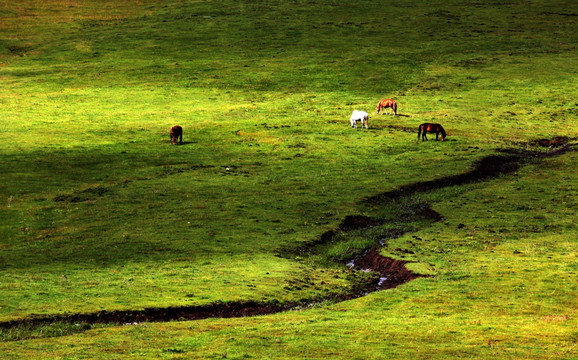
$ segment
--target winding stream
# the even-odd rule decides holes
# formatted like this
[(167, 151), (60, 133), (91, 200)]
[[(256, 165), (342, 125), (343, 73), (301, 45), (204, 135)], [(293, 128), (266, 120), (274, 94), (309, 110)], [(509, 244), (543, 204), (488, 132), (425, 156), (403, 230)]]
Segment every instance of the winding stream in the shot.
[[(178, 320), (195, 320), (211, 318), (223, 318), (244, 317), (271, 314), (310, 306), (315, 303), (329, 300), (334, 301), (344, 301), (364, 296), (371, 292), (392, 288), (421, 276), (412, 272), (404, 265), (408, 262), (382, 257), (377, 248), (368, 249), (362, 257), (349, 261), (347, 265), (358, 270), (376, 272), (378, 275), (373, 283), (358, 287), (357, 292), (333, 298), (310, 299), (294, 302), (259, 302), (255, 301), (223, 302), (200, 306), (190, 306), (159, 308), (148, 308), (141, 310), (117, 311), (101, 311), (95, 313), (47, 316), (0, 322), (0, 329), (7, 329), (23, 325), (31, 328), (50, 324), (54, 322), (97, 324), (97, 323), (128, 324), (147, 322), (164, 322)], [(461, 174), (433, 180), (406, 185), (396, 189), (376, 195), (365, 200), (372, 204), (382, 204), (421, 192), (426, 192), (443, 188), (448, 186), (461, 185), (485, 180), (516, 171), (524, 163), (534, 159), (541, 159), (559, 155), (571, 150), (575, 144), (566, 139), (551, 151), (545, 152), (524, 152), (511, 150), (500, 154), (487, 156), (476, 163), (472, 170)], [(376, 226), (381, 221), (361, 216), (347, 216), (340, 225), (338, 231), (345, 232)], [(331, 242), (337, 234), (336, 230), (330, 230), (311, 243), (314, 245)], [(420, 212), (420, 216), (438, 222), (443, 217), (428, 207)], [(554, 139), (538, 145), (553, 147)], [(301, 248), (301, 253), (308, 250)]]

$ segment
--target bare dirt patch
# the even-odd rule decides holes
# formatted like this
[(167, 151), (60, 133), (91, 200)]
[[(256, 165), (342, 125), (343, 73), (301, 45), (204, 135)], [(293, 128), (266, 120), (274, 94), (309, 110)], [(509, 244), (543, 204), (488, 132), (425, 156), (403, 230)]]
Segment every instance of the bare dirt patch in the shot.
[(362, 229), (379, 225), (383, 224), (383, 220), (377, 219), (373, 219), (368, 217), (357, 215), (349, 215), (343, 220), (339, 227), (340, 230), (345, 231), (350, 231), (358, 229)]
[(412, 272), (405, 266), (409, 262), (385, 257), (379, 254), (378, 250), (370, 250), (361, 258), (353, 262), (355, 267), (364, 270), (377, 272), (380, 276), (379, 281), (373, 283), (377, 290), (391, 289), (404, 283), (423, 276)]
[(570, 139), (567, 137), (565, 137), (558, 136), (551, 139), (541, 139), (535, 140), (532, 144), (543, 147), (554, 148), (558, 148), (564, 146), (569, 143)]
[(560, 155), (572, 149), (573, 143), (571, 143), (569, 138), (561, 137), (556, 137), (550, 140), (537, 140), (532, 144), (554, 148), (550, 151), (546, 152), (513, 150), (502, 150), (501, 154), (491, 155), (484, 158), (475, 163), (470, 171), (460, 174), (418, 183), (409, 184), (390, 191), (373, 196), (366, 200), (370, 203), (377, 203), (397, 199), (417, 193), (421, 193), (444, 188), (451, 186), (458, 186), (487, 180), (498, 176), (512, 173), (518, 170), (522, 164), (532, 160), (546, 158)]

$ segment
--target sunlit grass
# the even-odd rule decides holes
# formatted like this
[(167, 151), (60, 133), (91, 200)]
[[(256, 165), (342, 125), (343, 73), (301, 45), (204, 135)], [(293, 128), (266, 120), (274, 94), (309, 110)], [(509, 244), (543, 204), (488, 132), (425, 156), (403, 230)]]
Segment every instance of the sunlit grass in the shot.
[[(484, 183), (454, 186), (377, 205), (364, 202), (369, 197), (405, 185), (467, 172), (478, 159), (506, 148), (546, 152), (531, 145), (534, 140), (559, 136), (576, 139), (576, 22), (576, 5), (565, 1), (497, 4), (444, 2), (382, 4), (373, 2), (266, 2), (30, 1), (0, 4), (0, 208), (0, 321), (34, 316), (204, 304), (234, 300), (291, 301), (347, 292), (354, 285), (343, 263), (390, 235), (381, 250), (382, 254), (410, 261), (409, 268), (432, 276), (355, 301), (269, 317), (104, 328), (69, 337), (4, 342), (0, 346), (8, 358), (77, 357), (155, 357), (364, 358), (571, 358), (576, 344), (575, 284), (576, 225), (575, 152), (526, 164), (518, 171)], [(314, 241), (351, 214), (386, 219), (387, 223), (362, 232), (338, 233), (334, 242), (316, 247), (316, 254), (280, 257), (278, 252)], [(1, 334), (5, 340), (65, 335), (88, 329), (87, 324), (58, 324), (37, 329), (15, 328)], [(417, 126), (423, 122), (441, 122), (450, 134), (446, 142), (417, 141)], [(399, 117), (374, 115), (375, 104), (381, 97), (393, 97), (399, 102)], [(370, 131), (349, 128), (348, 118), (353, 108), (370, 112)], [(411, 211), (427, 204), (443, 217), (439, 222), (411, 217)], [(175, 123), (184, 127), (184, 146), (170, 146), (167, 131)]]

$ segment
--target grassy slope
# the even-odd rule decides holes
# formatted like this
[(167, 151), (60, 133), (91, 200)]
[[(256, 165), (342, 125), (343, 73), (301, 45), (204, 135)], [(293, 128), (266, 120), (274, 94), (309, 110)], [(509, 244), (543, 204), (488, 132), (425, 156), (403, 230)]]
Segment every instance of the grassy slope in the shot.
[[(374, 3), (286, 2), (174, 2), (166, 6), (148, 2), (31, 2), (2, 3), (0, 57), (1, 178), (0, 242), (0, 320), (31, 315), (206, 303), (221, 300), (302, 298), (347, 287), (343, 271), (274, 257), (273, 253), (282, 245), (311, 240), (350, 214), (377, 212), (360, 204), (361, 198), (405, 184), (462, 172), (481, 156), (522, 141), (558, 135), (576, 137), (576, 25), (571, 14), (578, 12), (573, 2), (476, 4), (454, 2), (392, 3), (396, 17), (387, 14)], [(84, 356), (97, 346), (122, 355), (211, 355), (320, 357), (355, 352), (361, 357), (428, 357), (487, 356), (571, 357), (576, 338), (575, 266), (576, 155), (569, 153), (559, 158), (526, 167), (517, 176), (445, 191), (457, 197), (450, 203), (442, 193), (425, 196), (447, 220), (390, 242), (383, 252), (400, 257), (397, 247), (412, 249), (417, 268), (437, 274), (435, 278), (419, 280), (395, 290), (327, 308), (249, 320), (225, 320), (100, 330), (72, 337), (0, 344), (4, 352), (41, 357), (44, 348), (65, 356)], [(348, 129), (347, 117), (354, 107), (370, 112), (382, 96), (397, 97), (403, 117), (372, 117), (369, 133)], [(451, 135), (447, 143), (416, 143), (414, 134), (398, 130), (433, 120), (442, 122)], [(167, 146), (167, 128), (177, 122), (185, 127), (185, 147)], [(148, 346), (122, 344), (121, 335), (147, 342)], [(309, 274), (300, 291), (289, 285)], [(79, 338), (92, 344), (80, 347)]]

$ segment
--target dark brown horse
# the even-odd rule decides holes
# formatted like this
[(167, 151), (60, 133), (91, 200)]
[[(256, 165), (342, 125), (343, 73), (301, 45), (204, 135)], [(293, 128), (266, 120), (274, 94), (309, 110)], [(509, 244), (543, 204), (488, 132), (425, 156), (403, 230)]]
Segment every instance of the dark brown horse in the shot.
[[(388, 108), (389, 108), (394, 111), (394, 115), (397, 115), (397, 104), (395, 100), (391, 99), (381, 99), (378, 104), (376, 109), (377, 111), (377, 115), (382, 109), (384, 110)], [(391, 115), (391, 111), (387, 111), (389, 112), (387, 113)], [(384, 113), (383, 111), (382, 114)]]
[(175, 125), (177, 126), (173, 126), (170, 130), (170, 133), (171, 143), (175, 145), (177, 145), (177, 140), (179, 144), (183, 144), (182, 138), (183, 134), (183, 130), (181, 126)]
[(433, 123), (424, 123), (420, 125), (419, 124), (418, 133), (418, 140), (422, 137), (422, 141), (427, 141), (428, 140), (426, 134), (427, 133), (436, 133), (436, 140), (438, 140), (438, 135), (441, 134), (441, 141), (445, 141), (444, 140), (446, 136), (446, 133), (444, 129), (441, 124)]

